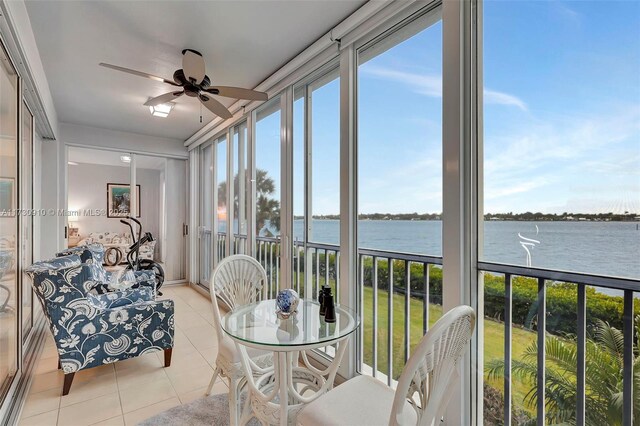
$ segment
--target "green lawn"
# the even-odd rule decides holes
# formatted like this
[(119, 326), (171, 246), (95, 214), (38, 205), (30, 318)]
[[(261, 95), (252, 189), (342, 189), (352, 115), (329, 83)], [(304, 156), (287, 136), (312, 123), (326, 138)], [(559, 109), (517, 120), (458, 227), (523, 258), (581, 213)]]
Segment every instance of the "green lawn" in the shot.
[[(404, 355), (404, 329), (406, 322), (404, 312), (405, 297), (397, 294), (393, 298), (393, 322), (392, 337), (393, 355), (392, 372), (395, 379), (399, 377), (405, 362)], [(388, 375), (388, 293), (384, 291), (378, 291), (377, 362), (378, 370)], [(504, 325), (494, 320), (484, 319), (484, 354), (485, 362), (494, 358), (503, 359), (504, 351)], [(364, 362), (369, 365), (373, 365), (373, 289), (369, 287), (364, 287), (364, 296), (363, 329), (364, 335)], [(412, 349), (422, 338), (423, 304), (420, 300), (410, 299), (409, 307), (410, 343)], [(536, 336), (533, 332), (514, 327), (512, 331), (512, 343), (513, 359), (519, 358), (527, 347), (535, 340)], [(531, 412), (531, 408), (524, 407), (524, 397), (531, 388), (531, 384), (525, 384), (513, 378), (512, 384), (513, 404)], [(442, 315), (442, 308), (438, 305), (429, 305), (429, 326), (436, 322)], [(492, 386), (498, 389), (503, 390), (503, 380), (486, 381)]]

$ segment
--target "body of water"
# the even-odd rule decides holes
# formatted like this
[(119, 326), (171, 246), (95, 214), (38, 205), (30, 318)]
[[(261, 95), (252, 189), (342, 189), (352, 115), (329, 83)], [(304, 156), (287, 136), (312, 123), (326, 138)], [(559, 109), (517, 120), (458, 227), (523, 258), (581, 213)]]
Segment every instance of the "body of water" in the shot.
[[(486, 221), (484, 225), (484, 240), (481, 260), (527, 266), (529, 250), (531, 265), (534, 267), (640, 279), (640, 227), (638, 222), (567, 222)], [(367, 220), (358, 222), (358, 247), (442, 256), (442, 221), (388, 221)], [(335, 220), (313, 220), (312, 242), (339, 244), (339, 222)], [(302, 220), (295, 220), (294, 234), (297, 239), (302, 239), (304, 229)]]

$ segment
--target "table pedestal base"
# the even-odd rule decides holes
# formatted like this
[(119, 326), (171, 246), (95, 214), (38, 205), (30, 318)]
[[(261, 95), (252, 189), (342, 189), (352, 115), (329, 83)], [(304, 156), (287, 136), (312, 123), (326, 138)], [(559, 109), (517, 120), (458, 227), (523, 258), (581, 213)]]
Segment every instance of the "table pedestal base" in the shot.
[(247, 375), (249, 391), (249, 401), (245, 406), (240, 424), (245, 424), (252, 415), (264, 424), (286, 426), (295, 425), (298, 412), (306, 405), (328, 391), (333, 387), (333, 382), (347, 345), (348, 339), (344, 339), (338, 343), (338, 348), (332, 361), (326, 369), (321, 371), (310, 365), (306, 355), (302, 356), (303, 363), (307, 366), (297, 366), (299, 351), (288, 352), (274, 351), (274, 369), (257, 378), (253, 377), (245, 347), (236, 343), (237, 348), (240, 352), (245, 372), (252, 375)]

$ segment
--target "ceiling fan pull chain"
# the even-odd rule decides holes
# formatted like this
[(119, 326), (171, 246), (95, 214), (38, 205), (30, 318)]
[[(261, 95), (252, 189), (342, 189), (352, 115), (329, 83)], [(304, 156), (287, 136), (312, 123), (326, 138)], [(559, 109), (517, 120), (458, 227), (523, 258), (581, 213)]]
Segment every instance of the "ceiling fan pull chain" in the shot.
[(202, 119), (202, 103), (200, 103), (200, 122), (201, 124), (203, 120)]

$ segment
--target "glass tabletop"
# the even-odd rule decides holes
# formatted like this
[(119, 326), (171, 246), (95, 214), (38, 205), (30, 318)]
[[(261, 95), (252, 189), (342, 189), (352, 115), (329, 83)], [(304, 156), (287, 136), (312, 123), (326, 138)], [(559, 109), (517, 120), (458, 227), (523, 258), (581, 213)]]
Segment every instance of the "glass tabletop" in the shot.
[(310, 346), (333, 342), (353, 332), (359, 326), (359, 320), (354, 312), (348, 308), (336, 304), (336, 323), (327, 323), (319, 313), (320, 305), (315, 301), (301, 299), (298, 308), (298, 313), (285, 320), (279, 319), (276, 314), (276, 304), (274, 299), (271, 299), (239, 307), (223, 316), (222, 327), (225, 332), (235, 338), (253, 344), (261, 346)]

